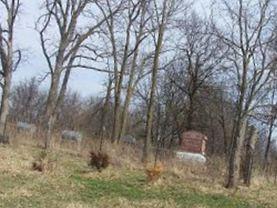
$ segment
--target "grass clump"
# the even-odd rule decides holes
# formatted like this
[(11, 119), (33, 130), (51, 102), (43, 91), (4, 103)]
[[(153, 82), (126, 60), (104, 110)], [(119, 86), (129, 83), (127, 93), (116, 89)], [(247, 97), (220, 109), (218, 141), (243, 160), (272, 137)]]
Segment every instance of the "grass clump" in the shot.
[(90, 152), (90, 157), (89, 166), (93, 168), (95, 168), (100, 172), (104, 169), (108, 167), (110, 163), (109, 161), (109, 157), (106, 153), (102, 153), (100, 152), (96, 153), (93, 151)]
[(147, 178), (148, 182), (150, 182), (155, 181), (159, 179), (161, 175), (164, 170), (164, 169), (163, 165), (159, 164), (155, 164), (157, 165), (153, 165), (155, 166), (151, 168), (147, 168), (146, 171)]
[(56, 166), (57, 158), (52, 156), (51, 155), (49, 152), (45, 151), (41, 151), (36, 158), (35, 161), (32, 162), (32, 170), (42, 172), (52, 171), (55, 167)]

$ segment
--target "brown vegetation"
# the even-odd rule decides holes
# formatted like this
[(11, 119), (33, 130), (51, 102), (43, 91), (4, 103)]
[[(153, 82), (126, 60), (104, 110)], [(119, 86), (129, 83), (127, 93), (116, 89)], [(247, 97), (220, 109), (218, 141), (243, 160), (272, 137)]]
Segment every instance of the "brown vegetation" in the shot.
[(32, 162), (32, 168), (34, 171), (45, 172), (51, 172), (55, 167), (57, 160), (57, 158), (55, 158), (51, 157), (49, 152), (45, 151), (41, 151), (38, 155), (34, 162)]
[(96, 153), (93, 151), (91, 151), (90, 154), (90, 159), (89, 164), (92, 168), (96, 168), (100, 173), (103, 169), (107, 168), (110, 162), (109, 161), (109, 156), (105, 153), (100, 152)]
[(161, 164), (158, 164), (154, 165), (154, 167), (150, 168), (148, 168), (146, 169), (147, 179), (150, 183), (151, 182), (155, 181), (160, 178), (160, 177), (164, 170), (164, 166)]

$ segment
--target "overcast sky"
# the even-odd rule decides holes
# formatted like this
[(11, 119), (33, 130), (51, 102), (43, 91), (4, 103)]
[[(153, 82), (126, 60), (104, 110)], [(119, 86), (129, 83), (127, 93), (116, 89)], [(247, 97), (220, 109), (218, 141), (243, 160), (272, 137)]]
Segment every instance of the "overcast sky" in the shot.
[[(16, 42), (16, 46), (24, 49), (25, 61), (21, 64), (19, 68), (14, 74), (13, 79), (13, 83), (15, 84), (26, 79), (29, 79), (34, 76), (38, 77), (42, 77), (47, 71), (47, 65), (41, 50), (39, 42), (39, 38), (38, 34), (35, 30), (35, 22), (40, 14), (40, 10), (39, 7), (42, 1), (38, 0), (30, 0), (26, 1), (23, 1), (23, 5), (21, 8), (21, 12), (17, 23)], [(97, 95), (104, 92), (103, 84), (105, 79), (105, 75), (99, 72), (92, 71), (88, 70), (75, 70), (72, 74), (69, 84), (70, 88), (77, 91), (84, 96), (93, 95)], [(205, 7), (203, 3), (199, 0), (196, 6), (197, 10), (201, 10)], [(42, 84), (42, 88), (48, 88), (49, 80)], [(207, 0), (201, 1), (207, 3)]]

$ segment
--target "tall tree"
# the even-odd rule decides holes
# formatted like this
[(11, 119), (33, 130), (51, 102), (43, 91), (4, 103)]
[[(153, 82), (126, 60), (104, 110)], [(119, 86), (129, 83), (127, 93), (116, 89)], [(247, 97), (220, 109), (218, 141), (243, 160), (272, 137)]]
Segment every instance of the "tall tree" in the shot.
[[(97, 1), (83, 0), (74, 1), (68, 0), (64, 1), (58, 0), (46, 0), (44, 4), (45, 13), (39, 19), (37, 23), (37, 30), (39, 31), (42, 50), (49, 68), (48, 76), (49, 74), (51, 78), (51, 83), (47, 99), (44, 116), (43, 123), (47, 131), (47, 135), (45, 141), (45, 148), (49, 147), (51, 139), (51, 134), (57, 112), (64, 99), (67, 86), (72, 69), (78, 68), (89, 69), (100, 71), (110, 72), (93, 66), (90, 62), (96, 62), (101, 56), (98, 52), (96, 45), (93, 42), (92, 35), (97, 36), (100, 26), (104, 23), (106, 19), (113, 15), (118, 10), (111, 11), (107, 17), (96, 17), (94, 13), (95, 11), (92, 12)], [(56, 33), (55, 27), (59, 31)], [(55, 37), (57, 38), (49, 38), (49, 36)]]
[(181, 2), (173, 0), (167, 0), (159, 1), (155, 0), (152, 2), (153, 10), (152, 23), (154, 28), (158, 28), (153, 34), (155, 52), (154, 52), (152, 69), (151, 70), (151, 81), (149, 95), (149, 100), (147, 108), (146, 125), (145, 131), (146, 133), (143, 150), (142, 162), (147, 163), (149, 159), (149, 154), (150, 150), (152, 133), (154, 109), (155, 103), (155, 98), (156, 90), (157, 86), (158, 72), (160, 65), (160, 58), (162, 50), (164, 43), (164, 39), (165, 33), (168, 28), (169, 21), (178, 9), (176, 8), (180, 8)]
[(269, 156), (272, 142), (273, 134), (275, 130), (276, 126), (277, 113), (276, 92), (277, 88), (276, 83), (276, 79), (274, 75), (272, 78), (271, 86), (267, 89), (269, 91), (268, 96), (268, 98), (264, 100), (264, 104), (261, 104), (258, 109), (257, 107), (256, 119), (261, 122), (261, 123), (266, 125), (267, 132), (266, 133), (266, 137), (264, 145), (265, 145), (263, 163), (263, 169), (266, 170), (269, 164)]
[[(125, 129), (126, 115), (127, 110), (133, 89), (134, 76), (136, 75), (137, 70), (137, 61), (142, 43), (147, 38), (146, 29), (147, 31), (146, 23), (149, 19), (145, 18), (147, 6), (149, 1), (147, 0), (131, 0), (125, 2), (120, 14), (106, 19), (107, 28), (104, 33), (109, 43), (111, 50), (107, 52), (111, 54), (111, 64), (113, 68), (114, 96), (114, 110), (112, 134), (111, 136), (112, 141), (119, 140), (122, 135), (122, 129)], [(111, 11), (114, 3), (115, 2), (106, 0), (106, 4), (100, 4), (98, 5), (105, 17), (107, 13)], [(121, 107), (122, 103), (123, 91), (127, 74), (129, 74), (129, 83), (127, 87), (127, 91), (126, 100), (123, 111)]]
[[(3, 138), (5, 137), (5, 128), (7, 120), (7, 117), (9, 113), (9, 98), (11, 89), (12, 73), (17, 69), (19, 64), (21, 60), (21, 54), (20, 50), (14, 50), (14, 41), (15, 25), (17, 17), (18, 17), (19, 9), (21, 5), (21, 0), (0, 0), (0, 7), (2, 7), (5, 19), (0, 21), (0, 55), (1, 63), (0, 67), (1, 71), (0, 70), (1, 81), (2, 95), (0, 111), (0, 138)], [(0, 139), (0, 142), (4, 142)]]
[(145, 69), (148, 63), (148, 62), (152, 57), (153, 52), (149, 51), (151, 52), (142, 51), (142, 44), (145, 39), (149, 36), (147, 25), (151, 17), (147, 17), (147, 6), (149, 5), (149, 1), (145, 0), (142, 0), (141, 3), (140, 7), (141, 11), (140, 20), (139, 18), (137, 29), (135, 29), (135, 43), (136, 49), (133, 54), (130, 65), (129, 76), (127, 82), (127, 90), (124, 102), (121, 119), (121, 123), (119, 134), (119, 139), (123, 137), (125, 135), (126, 131), (126, 127), (129, 108), (134, 91), (136, 88), (140, 80), (144, 78), (149, 72), (145, 72), (144, 68)]
[(233, 127), (232, 140), (230, 152), (228, 171), (228, 175), (226, 187), (231, 188), (237, 186), (239, 175), (241, 153), (246, 129), (246, 125), (249, 115), (253, 114), (256, 106), (264, 97), (267, 92), (263, 90), (268, 84), (270, 76), (273, 71), (273, 63), (269, 53), (270, 43), (275, 39), (274, 35), (271, 31), (272, 9), (272, 0), (257, 1), (234, 0), (232, 1), (222, 1), (223, 9), (222, 9), (225, 21), (224, 23), (220, 22), (222, 30), (216, 32), (217, 37), (220, 37), (223, 42), (229, 48), (229, 52), (226, 56), (229, 64), (227, 67), (231, 73), (229, 80), (233, 81), (233, 92), (235, 92), (236, 112)]

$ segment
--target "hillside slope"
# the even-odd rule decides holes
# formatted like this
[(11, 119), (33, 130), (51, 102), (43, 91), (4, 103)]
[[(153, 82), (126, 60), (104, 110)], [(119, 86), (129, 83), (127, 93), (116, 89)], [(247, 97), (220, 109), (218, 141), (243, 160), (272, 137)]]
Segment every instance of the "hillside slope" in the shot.
[(79, 156), (58, 150), (53, 151), (48, 154), (57, 161), (52, 171), (43, 173), (32, 170), (32, 163), (39, 153), (41, 149), (27, 145), (18, 145), (17, 147), (5, 146), (0, 146), (0, 207), (7, 208), (24, 207), (49, 207), (53, 208), (57, 207), (61, 208), (65, 207), (72, 208), (99, 207), (107, 208), (126, 207), (162, 207), (169, 208), (173, 207), (204, 208), (234, 208), (277, 207), (276, 195), (277, 193), (277, 187), (269, 183), (265, 184), (254, 184), (252, 188), (248, 189), (242, 187), (237, 190), (228, 191), (223, 188), (221, 182), (207, 177), (192, 176), (184, 177), (182, 172), (166, 171), (160, 179), (154, 183), (147, 183), (143, 167), (131, 168), (123, 164), (112, 165), (101, 173), (90, 169), (87, 164), (87, 158)]

